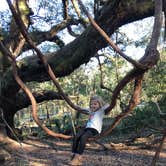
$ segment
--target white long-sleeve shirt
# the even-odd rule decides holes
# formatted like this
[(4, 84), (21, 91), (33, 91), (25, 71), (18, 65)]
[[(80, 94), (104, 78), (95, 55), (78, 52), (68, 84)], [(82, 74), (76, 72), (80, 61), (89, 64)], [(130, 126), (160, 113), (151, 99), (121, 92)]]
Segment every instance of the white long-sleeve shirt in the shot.
[(92, 128), (96, 129), (99, 133), (101, 133), (103, 122), (103, 118), (105, 113), (105, 109), (110, 105), (105, 104), (107, 105), (105, 105), (98, 110), (94, 112), (90, 111), (89, 115), (89, 119), (86, 125), (86, 128)]

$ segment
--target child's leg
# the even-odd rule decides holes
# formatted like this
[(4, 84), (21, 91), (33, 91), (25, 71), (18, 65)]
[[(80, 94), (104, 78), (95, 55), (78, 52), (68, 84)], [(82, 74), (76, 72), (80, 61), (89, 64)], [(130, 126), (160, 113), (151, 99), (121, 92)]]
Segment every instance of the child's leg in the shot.
[(80, 130), (76, 135), (73, 140), (72, 151), (74, 153), (79, 153), (77, 151), (79, 150), (77, 150), (79, 145), (81, 136), (85, 133), (84, 128)]
[(84, 132), (84, 133), (80, 138), (80, 142), (78, 147), (77, 148), (77, 152), (78, 154), (82, 154), (85, 148), (87, 140), (88, 140), (88, 138), (92, 137), (94, 135), (92, 131), (90, 130), (86, 130), (86, 132)]

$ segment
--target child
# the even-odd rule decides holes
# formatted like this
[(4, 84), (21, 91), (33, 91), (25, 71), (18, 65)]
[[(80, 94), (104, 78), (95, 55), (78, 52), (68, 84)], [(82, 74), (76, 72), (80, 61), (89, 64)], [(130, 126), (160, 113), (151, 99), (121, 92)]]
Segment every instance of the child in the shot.
[(77, 165), (82, 165), (82, 155), (84, 151), (86, 145), (87, 139), (101, 133), (102, 127), (102, 122), (105, 112), (106, 108), (108, 108), (108, 104), (104, 104), (104, 103), (101, 97), (97, 96), (94, 96), (90, 98), (90, 111), (88, 111), (89, 113), (89, 118), (85, 128), (83, 129), (79, 132), (77, 134), (74, 138), (73, 142), (72, 151), (74, 154), (72, 159), (70, 163), (70, 165), (76, 166)]

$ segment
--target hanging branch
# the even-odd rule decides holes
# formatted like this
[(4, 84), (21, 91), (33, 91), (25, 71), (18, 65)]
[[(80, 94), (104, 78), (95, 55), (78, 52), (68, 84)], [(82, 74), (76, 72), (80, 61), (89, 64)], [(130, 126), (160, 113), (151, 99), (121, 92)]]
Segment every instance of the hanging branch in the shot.
[(100, 86), (101, 88), (109, 91), (110, 92), (112, 92), (112, 90), (104, 85), (103, 79), (103, 75), (102, 66), (99, 56), (97, 56), (98, 64), (99, 64), (100, 76)]
[[(117, 82), (119, 82), (119, 78), (118, 69), (118, 56), (115, 52), (115, 59), (116, 57), (115, 62), (116, 76)], [(116, 30), (116, 46), (118, 43), (118, 32)]]
[(15, 54), (10, 53), (7, 49), (0, 40), (0, 47), (2, 52), (6, 55), (7, 55), (11, 58), (12, 62), (13, 74), (16, 81), (24, 92), (26, 93), (30, 100), (32, 105), (32, 114), (35, 121), (47, 134), (57, 138), (69, 139), (73, 136), (63, 135), (65, 134), (56, 133), (52, 131), (43, 125), (42, 124), (38, 118), (37, 115), (38, 110), (37, 108), (37, 104), (36, 100), (30, 90), (24, 83), (20, 78), (17, 72), (17, 68), (16, 61), (14, 55)]
[[(103, 74), (102, 67), (99, 56), (97, 56), (98, 64), (99, 64), (100, 76), (100, 87), (103, 89), (107, 90), (112, 93), (113, 93), (112, 89), (109, 88), (104, 85), (103, 78)], [(124, 105), (126, 104), (122, 103), (120, 95), (120, 91), (119, 94), (117, 97), (118, 100), (119, 98), (120, 104), (121, 105), (122, 105), (126, 106)], [(121, 106), (122, 112), (124, 109), (122, 107), (123, 106)]]
[(130, 113), (131, 113), (136, 106), (140, 101), (140, 95), (142, 87), (143, 74), (142, 74), (138, 76), (137, 76), (135, 80), (135, 82), (134, 91), (132, 96), (127, 107), (126, 108), (121, 114), (116, 117), (115, 118), (115, 119), (113, 123), (109, 129), (103, 132), (101, 136), (100, 137), (106, 136), (107, 135), (112, 132), (113, 129), (118, 125), (120, 121), (124, 118)]
[[(115, 68), (116, 72), (115, 70), (116, 75), (115, 73), (116, 77), (118, 83), (119, 81), (119, 75), (118, 68), (119, 70), (118, 66), (119, 68), (118, 63), (118, 57), (119, 57), (117, 53), (115, 53)], [(122, 94), (119, 94), (119, 98), (118, 96), (120, 103), (120, 107), (122, 111), (123, 112), (126, 106), (126, 104), (122, 102), (121, 95)], [(116, 46), (118, 43), (118, 31), (116, 31)]]
[(94, 27), (104, 38), (115, 51), (125, 59), (129, 62), (135, 67), (139, 69), (145, 69), (148, 68), (144, 65), (138, 62), (137, 62), (131, 58), (129, 57), (121, 51), (121, 49), (115, 44), (114, 43), (105, 32), (94, 20), (86, 9), (81, 0), (78, 0), (79, 3), (82, 9), (85, 13), (89, 19), (89, 20)]
[(157, 110), (160, 116), (165, 117), (166, 117), (166, 113), (163, 113), (160, 108), (158, 102), (155, 102), (156, 106), (157, 106)]

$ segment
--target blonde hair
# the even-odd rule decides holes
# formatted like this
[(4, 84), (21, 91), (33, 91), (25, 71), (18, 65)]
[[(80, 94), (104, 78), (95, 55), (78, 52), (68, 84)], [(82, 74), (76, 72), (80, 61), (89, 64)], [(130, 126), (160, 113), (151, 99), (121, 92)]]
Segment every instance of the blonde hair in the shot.
[(101, 97), (99, 96), (91, 96), (90, 99), (89, 106), (92, 100), (93, 102), (94, 100), (98, 102), (100, 106), (101, 107), (105, 105), (105, 103)]

